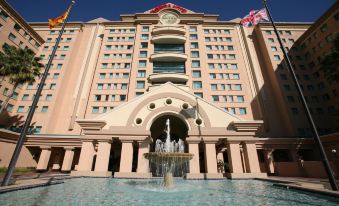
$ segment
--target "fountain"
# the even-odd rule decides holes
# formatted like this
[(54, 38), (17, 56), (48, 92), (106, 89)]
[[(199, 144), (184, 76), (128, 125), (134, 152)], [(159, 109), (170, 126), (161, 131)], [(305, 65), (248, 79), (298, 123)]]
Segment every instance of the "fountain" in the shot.
[(184, 143), (180, 138), (177, 142), (176, 140), (171, 141), (170, 130), (170, 120), (167, 118), (165, 130), (166, 134), (166, 140), (164, 143), (161, 139), (157, 139), (155, 145), (155, 152), (152, 152), (144, 154), (145, 158), (147, 158), (150, 162), (155, 164), (158, 168), (163, 177), (163, 187), (170, 188), (174, 186), (173, 179), (173, 174), (178, 167), (184, 164), (188, 163), (189, 160), (193, 158), (193, 154), (187, 153), (184, 152)]

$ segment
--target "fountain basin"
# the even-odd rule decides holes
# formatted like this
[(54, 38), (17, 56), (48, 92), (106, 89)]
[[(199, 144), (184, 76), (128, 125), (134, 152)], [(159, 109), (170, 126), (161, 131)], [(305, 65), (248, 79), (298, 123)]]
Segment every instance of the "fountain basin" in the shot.
[(152, 152), (144, 154), (144, 157), (152, 162), (164, 161), (168, 161), (170, 162), (175, 161), (176, 163), (185, 162), (193, 158), (194, 155), (190, 153), (174, 152)]

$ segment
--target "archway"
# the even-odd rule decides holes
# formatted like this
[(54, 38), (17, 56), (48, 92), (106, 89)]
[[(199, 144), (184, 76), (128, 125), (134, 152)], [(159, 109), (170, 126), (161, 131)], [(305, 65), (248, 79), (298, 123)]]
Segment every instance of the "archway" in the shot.
[[(153, 141), (150, 148), (150, 151), (153, 152), (155, 151), (155, 142), (159, 139), (164, 142), (166, 141), (166, 137), (167, 137), (165, 129), (166, 127), (166, 122), (168, 118), (170, 121), (170, 131), (171, 141), (176, 141), (177, 143), (180, 139), (185, 142), (187, 136), (188, 130), (188, 128), (186, 124), (182, 119), (177, 116), (168, 114), (167, 114), (157, 118), (152, 124), (150, 130)], [(163, 176), (160, 174), (162, 174), (164, 170), (163, 165), (159, 164), (150, 163), (150, 171), (154, 177)], [(186, 173), (190, 172), (188, 170), (188, 162), (183, 163), (185, 164), (180, 164), (177, 169), (173, 172), (173, 176), (178, 177), (183, 177)], [(186, 142), (184, 146), (185, 148), (185, 152), (187, 152), (187, 147)]]
[(170, 120), (170, 129), (171, 141), (175, 140), (176, 142), (180, 139), (184, 141), (185, 141), (187, 136), (188, 128), (186, 124), (183, 120), (176, 116), (168, 114), (169, 115), (164, 115), (158, 118), (153, 122), (151, 127), (150, 129), (153, 142), (150, 149), (152, 153), (154, 150), (154, 143), (155, 143), (157, 139), (161, 139), (164, 142), (166, 139), (166, 134), (165, 130), (167, 118), (168, 119)]

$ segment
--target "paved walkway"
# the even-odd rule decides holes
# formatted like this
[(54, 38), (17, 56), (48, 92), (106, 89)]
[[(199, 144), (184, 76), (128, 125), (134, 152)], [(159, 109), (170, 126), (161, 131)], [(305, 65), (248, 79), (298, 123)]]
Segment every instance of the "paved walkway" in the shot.
[[(14, 184), (8, 186), (0, 187), (0, 194), (12, 191), (23, 189), (27, 189), (37, 187), (59, 184), (63, 183), (63, 180), (71, 177), (69, 175), (61, 174), (34, 174), (36, 175), (32, 175), (24, 176), (26, 175), (19, 176), (15, 178), (16, 180)], [(1, 178), (0, 182), (2, 182)]]
[[(333, 191), (327, 179), (308, 178), (296, 177), (281, 177), (271, 176), (273, 177), (261, 178), (257, 178), (255, 179), (273, 182), (276, 183), (273, 185), (283, 187), (300, 190), (311, 192), (319, 193), (339, 198), (339, 191)], [(339, 182), (337, 179), (337, 184), (339, 184)]]

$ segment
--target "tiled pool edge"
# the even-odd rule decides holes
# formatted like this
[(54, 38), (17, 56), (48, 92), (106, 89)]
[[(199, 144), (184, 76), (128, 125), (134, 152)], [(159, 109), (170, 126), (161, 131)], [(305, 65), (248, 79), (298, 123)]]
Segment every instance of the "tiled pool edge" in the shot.
[(289, 189), (294, 189), (296, 190), (309, 192), (319, 194), (333, 197), (338, 198), (339, 198), (339, 192), (329, 190), (313, 188), (300, 186), (298, 185), (289, 184), (279, 183), (274, 183), (273, 186), (282, 187)]

